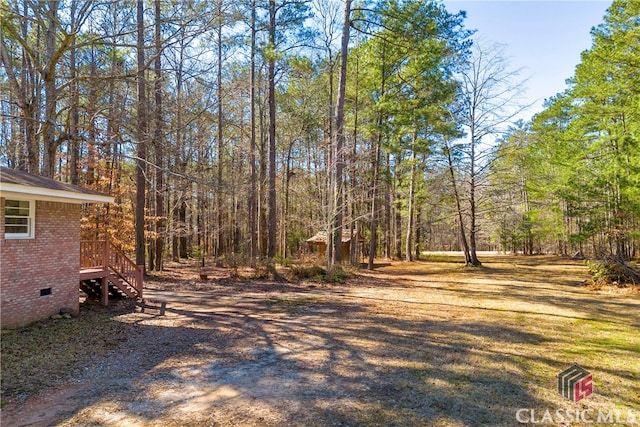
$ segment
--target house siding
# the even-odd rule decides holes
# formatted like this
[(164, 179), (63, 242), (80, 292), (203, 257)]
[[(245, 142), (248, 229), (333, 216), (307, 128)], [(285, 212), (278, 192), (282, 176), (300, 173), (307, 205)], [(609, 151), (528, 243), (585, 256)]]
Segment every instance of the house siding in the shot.
[[(5, 239), (4, 230), (4, 212), (5, 198), (0, 198), (0, 318), (2, 328), (14, 328), (47, 318), (60, 312), (61, 308), (67, 308), (77, 313), (79, 309), (79, 266), (81, 205), (77, 204), (45, 201), (36, 201), (34, 239)], [(41, 296), (41, 290), (51, 288), (51, 295)]]

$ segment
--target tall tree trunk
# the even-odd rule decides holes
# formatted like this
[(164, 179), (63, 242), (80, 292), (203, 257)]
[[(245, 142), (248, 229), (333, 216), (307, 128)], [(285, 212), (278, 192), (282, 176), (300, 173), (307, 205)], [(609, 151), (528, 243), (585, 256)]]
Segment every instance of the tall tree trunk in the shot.
[(218, 104), (217, 113), (217, 177), (216, 206), (216, 215), (214, 256), (217, 258), (222, 255), (223, 247), (223, 235), (222, 192), (224, 187), (223, 180), (223, 158), (224, 154), (223, 133), (224, 132), (223, 125), (222, 74), (222, 26), (223, 22), (222, 11), (222, 0), (218, 0), (218, 6), (217, 11), (218, 17), (218, 21), (216, 29), (217, 37), (217, 91), (217, 100)]
[(282, 233), (280, 245), (281, 249), (280, 253), (283, 258), (287, 258), (288, 246), (288, 240), (287, 225), (289, 218), (290, 192), (291, 170), (291, 159), (295, 141), (290, 141), (285, 162), (284, 189), (284, 203), (281, 221), (281, 229)]
[[(148, 258), (147, 271), (151, 271), (155, 270), (155, 237), (152, 235), (155, 231), (155, 220), (151, 219), (149, 226), (149, 230), (150, 232), (147, 241), (147, 247), (146, 254)], [(148, 208), (148, 218), (155, 218), (155, 180), (150, 176), (149, 189), (146, 195), (146, 205)]]
[(45, 115), (43, 127), (43, 163), (42, 176), (53, 178), (55, 170), (56, 153), (57, 149), (55, 128), (56, 120), (57, 91), (56, 84), (56, 33), (55, 29), (59, 4), (57, 0), (47, 1), (48, 9), (48, 23), (45, 34), (45, 64), (43, 76), (45, 95)]
[(143, 0), (137, 0), (137, 123), (137, 145), (136, 196), (135, 219), (135, 252), (136, 264), (144, 268), (145, 262), (145, 192), (146, 184), (147, 130), (147, 108), (145, 78), (144, 23), (144, 4)]
[(187, 258), (188, 256), (189, 239), (188, 230), (191, 228), (189, 223), (187, 223), (187, 201), (183, 198), (180, 203), (179, 209), (178, 210), (179, 220), (182, 230), (178, 242), (178, 249), (180, 258)]
[[(28, 167), (27, 171), (33, 174), (38, 174), (40, 158), (39, 151), (39, 143), (36, 134), (36, 125), (39, 121), (38, 113), (39, 109), (40, 88), (37, 87), (33, 62), (26, 53), (24, 46), (21, 46), (22, 69), (29, 72), (21, 72), (21, 87), (16, 91), (23, 115), (22, 125), (27, 151)], [(27, 40), (29, 33), (29, 26), (26, 19), (24, 20), (21, 27), (21, 33), (23, 40)], [(13, 68), (8, 61), (5, 64), (5, 69), (9, 77), (13, 76)], [(23, 1), (24, 12), (24, 16), (28, 16), (28, 1)], [(3, 26), (0, 25), (0, 32), (3, 36), (0, 41), (0, 46), (4, 47), (4, 37)], [(32, 90), (35, 96), (29, 96)]]
[(88, 185), (93, 185), (95, 182), (96, 162), (97, 164), (96, 141), (96, 120), (98, 113), (98, 89), (95, 84), (98, 81), (97, 76), (97, 68), (95, 52), (92, 47), (90, 58), (90, 81), (95, 83), (90, 85), (88, 92), (88, 103), (87, 108), (89, 116), (87, 134), (87, 157), (86, 161), (87, 167), (87, 171), (85, 179)]
[(416, 208), (416, 213), (415, 236), (415, 260), (420, 260), (421, 254), (421, 248), (422, 228), (421, 224), (422, 220), (422, 210), (419, 204)]
[(359, 84), (358, 86), (359, 72), (359, 56), (355, 57), (355, 94), (353, 102), (354, 125), (353, 130), (353, 142), (352, 155), (350, 167), (350, 180), (351, 184), (350, 189), (351, 198), (350, 202), (351, 210), (351, 233), (350, 246), (351, 264), (354, 266), (359, 266), (360, 252), (360, 229), (357, 224), (356, 192), (357, 184), (357, 168), (356, 157), (357, 159), (358, 123), (359, 101), (358, 96)]
[[(277, 243), (277, 218), (276, 214), (277, 208), (276, 201), (276, 111), (275, 88), (275, 58), (272, 53), (268, 59), (268, 105), (269, 113), (268, 136), (269, 145), (268, 186), (268, 233), (267, 256), (270, 260), (275, 256)], [(269, 0), (269, 45), (275, 52), (276, 20), (276, 9), (275, 0)]]
[[(119, 145), (115, 136), (119, 134), (121, 119), (124, 109), (117, 103), (122, 102), (124, 96), (119, 96), (116, 90), (117, 75), (124, 74), (124, 66), (118, 60), (118, 51), (115, 49), (111, 49), (107, 103), (108, 109), (107, 134), (108, 138), (105, 155), (110, 159), (110, 164), (107, 165), (110, 180), (108, 189), (113, 190), (119, 187), (120, 181), (121, 162), (119, 155)], [(113, 30), (111, 41), (115, 46), (118, 42), (117, 31)], [(117, 15), (117, 8), (113, 4), (110, 8), (113, 17)], [(117, 25), (117, 19), (113, 18), (112, 25)], [(107, 213), (112, 206), (107, 205)], [(88, 84), (98, 84), (93, 81)]]
[(154, 67), (155, 75), (154, 87), (155, 105), (155, 138), (154, 136), (156, 172), (155, 173), (156, 186), (155, 203), (156, 230), (155, 247), (155, 267), (157, 271), (163, 271), (163, 260), (166, 222), (164, 209), (165, 199), (164, 170), (165, 166), (164, 151), (164, 119), (162, 99), (162, 64), (161, 59), (162, 55), (161, 24), (161, 0), (154, 0), (155, 12), (155, 45), (156, 55)]
[(470, 217), (470, 228), (469, 243), (470, 263), (474, 266), (478, 266), (482, 264), (477, 257), (477, 246), (476, 242), (477, 226), (477, 216), (476, 193), (477, 188), (476, 179), (477, 179), (476, 172), (476, 156), (475, 152), (476, 148), (476, 143), (474, 135), (473, 124), (471, 130), (471, 145), (470, 168), (470, 182), (469, 195)]
[(327, 44), (329, 68), (329, 81), (328, 124), (327, 137), (328, 142), (327, 147), (328, 162), (327, 173), (327, 220), (326, 227), (327, 231), (326, 252), (326, 269), (329, 274), (333, 271), (335, 242), (334, 244), (335, 233), (334, 229), (335, 223), (336, 207), (335, 190), (334, 185), (335, 171), (333, 167), (336, 158), (335, 145), (333, 144), (334, 132), (334, 120), (335, 112), (333, 104), (334, 94), (334, 68), (335, 64), (330, 43)]
[(521, 190), (522, 200), (524, 211), (523, 219), (525, 227), (524, 246), (524, 255), (533, 255), (533, 236), (531, 231), (530, 222), (530, 209), (528, 193), (527, 188), (526, 178), (522, 177), (521, 182)]
[(262, 257), (267, 257), (268, 236), (267, 215), (267, 198), (268, 194), (267, 190), (268, 156), (268, 138), (265, 132), (265, 111), (260, 107), (259, 116), (259, 157), (258, 200), (258, 233), (259, 251)]
[(464, 226), (464, 222), (462, 208), (458, 188), (455, 177), (453, 165), (453, 161), (450, 148), (447, 141), (445, 139), (445, 149), (447, 157), (450, 177), (455, 199), (459, 225), (460, 237), (463, 245), (463, 249), (465, 257), (465, 263), (468, 265), (472, 265), (472, 260)]
[[(367, 269), (373, 271), (376, 252), (377, 234), (378, 196), (381, 149), (382, 143), (382, 124), (384, 119), (381, 112), (378, 112), (376, 125), (377, 135), (374, 151), (372, 184), (371, 188), (372, 194), (370, 229), (371, 235), (369, 245), (369, 255)], [(386, 88), (385, 61), (385, 45), (383, 44), (381, 63), (381, 77), (380, 88), (381, 96), (385, 96)]]
[(250, 169), (250, 186), (249, 211), (250, 252), (251, 262), (253, 266), (258, 253), (257, 219), (258, 195), (256, 165), (256, 104), (255, 93), (256, 87), (255, 68), (256, 46), (256, 0), (251, 0), (251, 38), (250, 81), (250, 151), (249, 155)]
[(327, 208), (326, 223), (326, 252), (325, 256), (326, 262), (326, 268), (329, 275), (333, 270), (334, 233), (333, 228), (335, 221), (335, 207), (336, 201), (334, 195), (334, 181), (335, 172), (333, 167), (335, 154), (334, 148), (331, 137), (329, 135), (326, 153), (327, 159), (327, 167), (326, 171), (327, 177), (326, 184), (326, 204)]
[(413, 223), (414, 207), (414, 196), (416, 159), (415, 142), (417, 136), (414, 130), (411, 151), (410, 178), (408, 202), (408, 217), (406, 238), (405, 245), (405, 251), (406, 261), (413, 261), (412, 233), (414, 225)]
[[(373, 173), (371, 189), (372, 193), (372, 197), (370, 221), (370, 231), (371, 233), (369, 245), (369, 253), (367, 269), (372, 271), (374, 267), (374, 261), (376, 253), (377, 231), (378, 190), (379, 182), (381, 136), (379, 132), (374, 150), (375, 152), (373, 162)], [(382, 120), (379, 113), (378, 121), (380, 124)]]
[(402, 206), (400, 198), (397, 191), (399, 183), (394, 186), (394, 191), (393, 193), (395, 202), (394, 205), (394, 241), (395, 251), (394, 258), (398, 260), (402, 260), (402, 219), (401, 210)]
[[(182, 113), (183, 109), (183, 79), (184, 53), (186, 48), (185, 33), (185, 29), (182, 27), (179, 42), (179, 49), (176, 73), (176, 113), (175, 142), (176, 146), (175, 171), (182, 174), (186, 169), (187, 161), (186, 159), (187, 155), (185, 151)], [(174, 193), (172, 227), (172, 260), (177, 263), (186, 251), (186, 241), (183, 245), (184, 223), (184, 218), (186, 214), (186, 203), (180, 191)], [(174, 183), (176, 179), (174, 176)]]
[(402, 259), (402, 218), (401, 214), (402, 206), (402, 202), (400, 199), (398, 190), (402, 185), (402, 176), (398, 170), (400, 169), (399, 165), (402, 161), (401, 155), (395, 155), (392, 169), (389, 176), (390, 200), (391, 200), (390, 207), (392, 214), (390, 217), (392, 223), (390, 228), (393, 244), (393, 259), (400, 260)]
[(335, 160), (336, 168), (334, 193), (335, 191), (335, 221), (333, 225), (334, 230), (333, 243), (334, 245), (333, 258), (333, 264), (340, 264), (342, 260), (343, 207), (343, 190), (344, 148), (345, 135), (344, 132), (344, 110), (346, 87), (347, 69), (348, 49), (350, 26), (351, 0), (345, 0), (341, 48), (340, 69), (337, 104), (336, 105), (336, 156)]
[(392, 259), (392, 243), (391, 239), (392, 225), (392, 200), (391, 195), (392, 191), (391, 184), (391, 177), (389, 176), (390, 160), (390, 154), (386, 153), (386, 169), (383, 176), (384, 176), (385, 196), (384, 207), (385, 211), (384, 222), (384, 255), (386, 259)]
[[(71, 102), (69, 114), (69, 149), (70, 153), (69, 168), (70, 183), (74, 185), (79, 185), (79, 175), (78, 171), (79, 167), (79, 104), (78, 82), (76, 58), (76, 48), (72, 47), (69, 52), (70, 74), (70, 94)], [(71, 2), (71, 27), (75, 29), (76, 10), (77, 2)]]

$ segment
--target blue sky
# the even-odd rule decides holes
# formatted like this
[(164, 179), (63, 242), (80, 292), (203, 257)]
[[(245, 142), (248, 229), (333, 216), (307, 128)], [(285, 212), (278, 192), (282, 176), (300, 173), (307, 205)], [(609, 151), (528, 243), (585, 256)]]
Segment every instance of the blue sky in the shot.
[(536, 102), (522, 117), (527, 120), (534, 114), (542, 110), (543, 101), (566, 88), (565, 80), (573, 75), (575, 67), (580, 61), (580, 53), (591, 47), (591, 28), (601, 23), (610, 1), (592, 0), (588, 1), (540, 0), (536, 1), (510, 0), (444, 0), (444, 4), (450, 12), (467, 11), (466, 27), (477, 30), (476, 36), (486, 40), (505, 44), (512, 69), (523, 68), (522, 77), (529, 77), (525, 97), (528, 102)]

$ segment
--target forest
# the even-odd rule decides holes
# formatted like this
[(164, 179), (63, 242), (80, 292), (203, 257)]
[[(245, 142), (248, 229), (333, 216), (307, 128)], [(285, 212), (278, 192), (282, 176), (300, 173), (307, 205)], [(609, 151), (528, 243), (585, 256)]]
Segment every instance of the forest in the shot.
[[(84, 239), (110, 238), (150, 271), (163, 269), (163, 261), (206, 257), (237, 262), (276, 261), (299, 257), (308, 251), (306, 240), (321, 230), (328, 236), (327, 265), (367, 261), (371, 269), (375, 257), (414, 260), (424, 251), (464, 251), (467, 264), (480, 265), (480, 251), (632, 258), (640, 255), (640, 2), (614, 0), (599, 25), (591, 30), (592, 41), (562, 93), (550, 94), (543, 109), (528, 122), (519, 119), (525, 77), (512, 67), (501, 45), (483, 41), (465, 23), (465, 12), (448, 10), (440, 1), (369, 0), (190, 0), (0, 0), (0, 164), (114, 195), (117, 203), (84, 207), (82, 230)], [(352, 260), (341, 260), (340, 242), (350, 239)]]

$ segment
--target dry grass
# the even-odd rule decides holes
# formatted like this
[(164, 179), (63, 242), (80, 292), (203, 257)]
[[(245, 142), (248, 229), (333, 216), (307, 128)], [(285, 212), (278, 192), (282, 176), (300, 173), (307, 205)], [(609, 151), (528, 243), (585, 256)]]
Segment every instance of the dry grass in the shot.
[[(443, 426), (518, 425), (514, 415), (519, 408), (554, 411), (559, 408), (623, 411), (640, 408), (640, 302), (636, 294), (594, 292), (581, 285), (587, 276), (583, 263), (552, 257), (485, 257), (483, 268), (465, 268), (458, 259), (438, 255), (425, 262), (380, 264), (374, 272), (364, 271), (342, 284), (229, 280), (220, 269), (219, 279), (202, 282), (191, 276), (181, 277), (177, 267), (149, 282), (148, 298), (167, 302), (167, 315), (160, 318), (155, 310), (118, 315), (109, 321), (135, 327), (136, 339), (122, 343), (128, 357), (146, 362), (123, 378), (107, 371), (100, 386), (86, 385), (78, 394), (90, 396), (56, 419), (63, 425), (284, 425)], [(576, 362), (594, 374), (595, 394), (575, 405), (556, 392), (556, 374)]]
[[(440, 323), (434, 330), (436, 342), (443, 343), (446, 349), (433, 359), (437, 363), (422, 365), (428, 386), (420, 389), (434, 399), (455, 400), (468, 403), (473, 408), (464, 424), (494, 424), (476, 416), (483, 412), (490, 417), (507, 407), (511, 409), (503, 413), (504, 425), (517, 407), (546, 409), (575, 406), (557, 395), (554, 382), (558, 372), (574, 363), (582, 365), (594, 374), (596, 395), (576, 406), (602, 411), (640, 409), (640, 330), (639, 301), (632, 291), (625, 295), (589, 291), (582, 284), (587, 272), (582, 264), (560, 258), (540, 257), (491, 257), (483, 259), (484, 267), (468, 269), (441, 258), (435, 261), (413, 265), (395, 264), (382, 269), (370, 277), (384, 277), (394, 289), (399, 284), (406, 284), (405, 301), (416, 301), (415, 308), (403, 318), (417, 322), (426, 319)], [(403, 304), (385, 306), (384, 313), (392, 317)], [(456, 390), (463, 389), (476, 396), (472, 401)], [(455, 424), (454, 415), (443, 416), (446, 425)]]
[(97, 306), (85, 305), (79, 317), (39, 322), (20, 329), (2, 331), (0, 356), (2, 369), (2, 378), (1, 391), (3, 397), (13, 397), (25, 394), (32, 394), (57, 384), (69, 377), (70, 373), (84, 368), (96, 355), (101, 356), (118, 347), (127, 337), (125, 324), (112, 320), (113, 313), (109, 313)]

